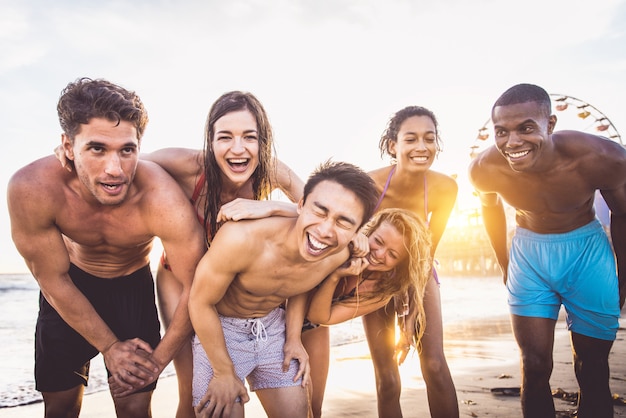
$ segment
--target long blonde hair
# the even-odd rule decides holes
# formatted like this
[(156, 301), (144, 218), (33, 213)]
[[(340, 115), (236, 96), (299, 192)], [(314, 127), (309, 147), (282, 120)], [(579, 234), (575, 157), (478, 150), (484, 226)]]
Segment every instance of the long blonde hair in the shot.
[[(391, 299), (395, 296), (404, 296), (407, 292), (411, 295), (417, 311), (415, 337), (416, 344), (420, 341), (426, 327), (423, 300), (426, 285), (432, 274), (431, 245), (431, 237), (429, 229), (421, 219), (411, 211), (397, 208), (390, 208), (379, 211), (362, 229), (362, 233), (369, 237), (381, 224), (386, 223), (391, 225), (402, 234), (405, 247), (409, 256), (393, 270), (387, 280), (377, 280), (374, 292), (363, 295), (368, 299), (372, 298)], [(416, 292), (407, 291), (413, 286)]]

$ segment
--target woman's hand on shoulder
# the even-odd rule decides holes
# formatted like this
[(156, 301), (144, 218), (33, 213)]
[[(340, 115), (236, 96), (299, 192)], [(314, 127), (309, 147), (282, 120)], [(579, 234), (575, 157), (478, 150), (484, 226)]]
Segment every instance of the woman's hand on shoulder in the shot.
[(275, 215), (290, 217), (297, 217), (297, 211), (296, 205), (286, 202), (281, 202), (265, 200), (257, 200), (241, 198), (236, 199), (221, 206), (217, 216), (217, 222), (236, 221), (247, 219), (255, 219), (266, 218)]
[(339, 277), (351, 276), (355, 276), (361, 274), (369, 265), (367, 258), (363, 257), (352, 257), (336, 269), (334, 273)]
[(368, 237), (364, 234), (359, 231), (353, 238), (349, 244), (350, 253), (351, 257), (366, 257), (370, 250), (369, 247), (369, 241)]

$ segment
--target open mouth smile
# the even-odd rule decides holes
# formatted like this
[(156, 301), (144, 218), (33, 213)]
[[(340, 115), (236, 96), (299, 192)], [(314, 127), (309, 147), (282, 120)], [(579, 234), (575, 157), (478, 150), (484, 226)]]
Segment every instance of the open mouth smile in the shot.
[(232, 159), (227, 159), (227, 162), (232, 169), (236, 171), (244, 171), (247, 167), (250, 161), (250, 159), (244, 158), (230, 158)]
[(319, 241), (309, 234), (307, 234), (308, 243), (309, 251), (314, 255), (318, 255), (320, 254), (330, 246)]
[(509, 157), (509, 159), (519, 159), (524, 157), (529, 154), (530, 150), (524, 150), (526, 151), (512, 152), (506, 152), (507, 157)]
[(379, 261), (370, 253), (367, 257), (367, 259), (370, 265), (375, 266), (380, 265), (383, 263)]
[(101, 185), (106, 191), (111, 192), (117, 192), (117, 191), (121, 190), (125, 183), (100, 183)]

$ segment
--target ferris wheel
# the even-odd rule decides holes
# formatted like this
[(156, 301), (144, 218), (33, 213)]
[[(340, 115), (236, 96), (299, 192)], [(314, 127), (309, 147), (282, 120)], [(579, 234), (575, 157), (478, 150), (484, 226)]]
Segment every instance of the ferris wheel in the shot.
[[(572, 129), (597, 134), (624, 145), (620, 134), (617, 129), (607, 116), (594, 106), (584, 101), (569, 95), (561, 94), (550, 94), (552, 101), (553, 113), (558, 113), (558, 125), (560, 129)], [(470, 157), (474, 158), (481, 149), (485, 147), (484, 141), (488, 139), (493, 129), (490, 117), (478, 131), (477, 136), (472, 146), (470, 146)]]

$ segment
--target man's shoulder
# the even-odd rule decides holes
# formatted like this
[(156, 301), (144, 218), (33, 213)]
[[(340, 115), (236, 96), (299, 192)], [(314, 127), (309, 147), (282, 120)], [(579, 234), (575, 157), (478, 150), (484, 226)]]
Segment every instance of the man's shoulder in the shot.
[(578, 159), (582, 157), (594, 159), (622, 159), (626, 158), (626, 149), (619, 143), (612, 141), (605, 137), (584, 132), (572, 130), (556, 131), (552, 135), (552, 141), (555, 145), (555, 149), (565, 158), (571, 158)]
[(20, 219), (32, 221), (36, 219), (39, 224), (52, 225), (60, 214), (64, 214), (67, 203), (68, 192), (71, 188), (70, 183), (77, 180), (75, 173), (71, 173), (62, 167), (59, 161), (53, 156), (49, 156), (31, 162), (14, 173), (8, 182), (7, 193), (7, 201), (12, 222), (16, 222)]
[(492, 145), (477, 155), (470, 163), (468, 169), (469, 176), (472, 181), (482, 178), (488, 178), (493, 171), (498, 169), (501, 167), (508, 167), (508, 165), (496, 147)]
[(187, 200), (182, 190), (174, 178), (164, 169), (156, 163), (149, 161), (139, 160), (137, 166), (133, 183), (139, 192), (145, 192), (143, 196), (150, 200), (167, 198), (167, 200), (173, 198)]
[(70, 179), (75, 177), (61, 166), (60, 162), (54, 156), (50, 155), (34, 161), (19, 169), (12, 175), (9, 181), (9, 189), (29, 189), (35, 191), (40, 191), (43, 195), (54, 193), (57, 189), (63, 185), (68, 183)]
[(225, 222), (220, 228), (218, 233), (231, 235), (240, 237), (244, 234), (252, 234), (257, 241), (263, 238), (272, 239), (276, 237), (280, 231), (286, 230), (288, 228), (294, 223), (297, 218), (285, 217), (276, 215), (263, 218), (234, 221)]
[(141, 176), (146, 176), (147, 178), (143, 180), (149, 183), (159, 181), (161, 176), (168, 177), (173, 179), (160, 165), (155, 162), (150, 161), (142, 159), (139, 159), (137, 164), (136, 175)]
[(585, 132), (574, 130), (561, 130), (559, 131), (555, 131), (552, 135), (552, 141), (559, 146), (564, 147), (568, 146), (571, 147), (582, 147), (586, 146), (590, 147), (607, 146), (616, 146), (620, 145), (613, 141), (612, 141), (605, 137)]
[(268, 248), (273, 248), (277, 245), (283, 244), (285, 240), (283, 232), (289, 228), (288, 222), (294, 218), (283, 217), (276, 216), (266, 218), (225, 222), (219, 229), (211, 241), (211, 248), (215, 248), (226, 254), (234, 251), (243, 258), (248, 258), (257, 254), (262, 253)]

